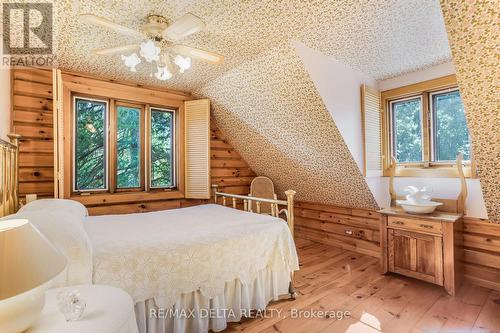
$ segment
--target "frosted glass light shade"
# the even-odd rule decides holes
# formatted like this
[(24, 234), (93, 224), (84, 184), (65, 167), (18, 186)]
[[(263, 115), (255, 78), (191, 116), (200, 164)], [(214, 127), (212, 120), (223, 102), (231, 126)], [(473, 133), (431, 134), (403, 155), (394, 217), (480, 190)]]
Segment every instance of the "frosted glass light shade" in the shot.
[(136, 53), (134, 53), (128, 56), (122, 55), (121, 56), (121, 57), (124, 62), (125, 66), (127, 66), (132, 72), (136, 72), (136, 67), (140, 62), (141, 64), (141, 59), (138, 57)]
[(169, 71), (167, 66), (163, 67), (158, 66), (157, 71), (155, 74), (155, 77), (160, 80), (164, 81), (169, 79), (172, 77), (172, 73)]
[(152, 40), (148, 40), (143, 42), (140, 44), (140, 54), (147, 62), (158, 61), (160, 56), (160, 52), (161, 50)]
[(191, 58), (187, 57), (183, 57), (179, 55), (176, 55), (174, 59), (174, 63), (179, 67), (179, 71), (180, 73), (184, 73), (185, 71), (191, 67)]
[(61, 272), (66, 267), (66, 259), (38, 230), (25, 219), (16, 219), (12, 220), (0, 221), (0, 332), (19, 332), (28, 328), (37, 317), (43, 307), (44, 293), (47, 283)]

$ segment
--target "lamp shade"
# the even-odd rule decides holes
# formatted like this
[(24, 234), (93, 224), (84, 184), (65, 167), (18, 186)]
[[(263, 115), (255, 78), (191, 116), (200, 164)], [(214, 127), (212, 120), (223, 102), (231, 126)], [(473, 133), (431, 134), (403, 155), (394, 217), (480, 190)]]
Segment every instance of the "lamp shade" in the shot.
[(56, 276), (65, 268), (66, 260), (56, 249), (34, 226), (24, 219), (15, 219), (11, 220), (0, 221), (0, 333), (16, 333), (23, 332), (31, 326), (37, 319), (44, 305), (44, 294), (50, 280)]
[(12, 297), (30, 290), (43, 284), (50, 280), (60, 273), (65, 267), (66, 263), (66, 259), (34, 226), (24, 219), (15, 219), (0, 222), (0, 302), (5, 299)]

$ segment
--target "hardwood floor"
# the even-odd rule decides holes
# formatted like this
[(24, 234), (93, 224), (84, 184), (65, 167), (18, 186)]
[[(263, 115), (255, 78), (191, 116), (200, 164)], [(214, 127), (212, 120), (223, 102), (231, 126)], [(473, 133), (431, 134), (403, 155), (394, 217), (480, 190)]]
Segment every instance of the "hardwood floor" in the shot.
[[(481, 287), (468, 284), (461, 287), (456, 297), (450, 296), (440, 287), (413, 279), (395, 275), (380, 275), (379, 270), (379, 259), (330, 246), (299, 239), (296, 242), (299, 254), (301, 269), (296, 275), (295, 284), (299, 294), (296, 300), (285, 299), (270, 304), (265, 314), (257, 314), (254, 318), (231, 324), (225, 332), (283, 332), (287, 333), (344, 332), (354, 333), (391, 332), (399, 333), (408, 332), (461, 332), (500, 333), (500, 293)], [(350, 316), (343, 318), (338, 315), (349, 311)], [(314, 313), (319, 316), (311, 317)]]

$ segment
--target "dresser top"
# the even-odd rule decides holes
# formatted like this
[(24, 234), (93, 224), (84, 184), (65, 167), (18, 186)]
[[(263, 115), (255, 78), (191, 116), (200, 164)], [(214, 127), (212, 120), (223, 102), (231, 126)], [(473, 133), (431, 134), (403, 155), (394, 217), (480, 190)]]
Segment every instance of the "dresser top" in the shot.
[(407, 213), (400, 207), (390, 207), (377, 211), (380, 213), (385, 215), (412, 218), (424, 219), (437, 221), (448, 222), (452, 223), (457, 221), (463, 217), (463, 214), (459, 214), (439, 211), (436, 211), (430, 214), (413, 214)]

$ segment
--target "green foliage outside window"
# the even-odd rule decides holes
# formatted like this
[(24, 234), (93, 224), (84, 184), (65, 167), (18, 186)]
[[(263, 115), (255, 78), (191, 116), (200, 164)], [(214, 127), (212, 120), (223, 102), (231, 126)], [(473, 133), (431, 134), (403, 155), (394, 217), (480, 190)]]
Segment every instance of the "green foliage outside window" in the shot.
[(458, 153), (464, 153), (464, 160), (470, 160), (470, 141), (463, 107), (460, 95), (458, 91), (450, 92), (432, 95), (433, 116), (434, 120), (435, 161), (450, 161), (455, 160)]
[(173, 174), (172, 170), (173, 162), (173, 112), (152, 109), (151, 114), (151, 187), (173, 187)]
[(117, 178), (116, 180), (117, 188), (135, 188), (140, 187), (141, 171), (140, 154), (141, 150), (140, 143), (140, 109), (121, 106), (117, 106), (117, 111)]
[(76, 99), (75, 112), (76, 129), (75, 166), (76, 173), (75, 182), (75, 190), (106, 189), (106, 178), (105, 156), (106, 152), (105, 145), (106, 137), (105, 133), (106, 123), (106, 103), (102, 102), (80, 99)]
[(399, 101), (392, 103), (392, 110), (394, 145), (394, 153), (398, 162), (418, 162), (422, 161), (422, 130), (421, 107), (421, 102), (420, 98)]
[[(76, 98), (75, 103), (75, 153), (74, 157), (75, 179), (75, 191), (103, 190), (108, 188), (107, 161), (107, 119), (109, 111), (105, 102)], [(116, 137), (116, 189), (138, 188), (141, 186), (141, 163), (141, 123), (143, 116), (140, 109), (126, 106), (117, 106), (116, 113), (116, 133), (111, 133), (112, 137)], [(151, 163), (150, 168), (150, 187), (155, 188), (167, 188), (175, 186), (173, 168), (173, 153), (174, 111), (151, 109), (150, 148)]]

